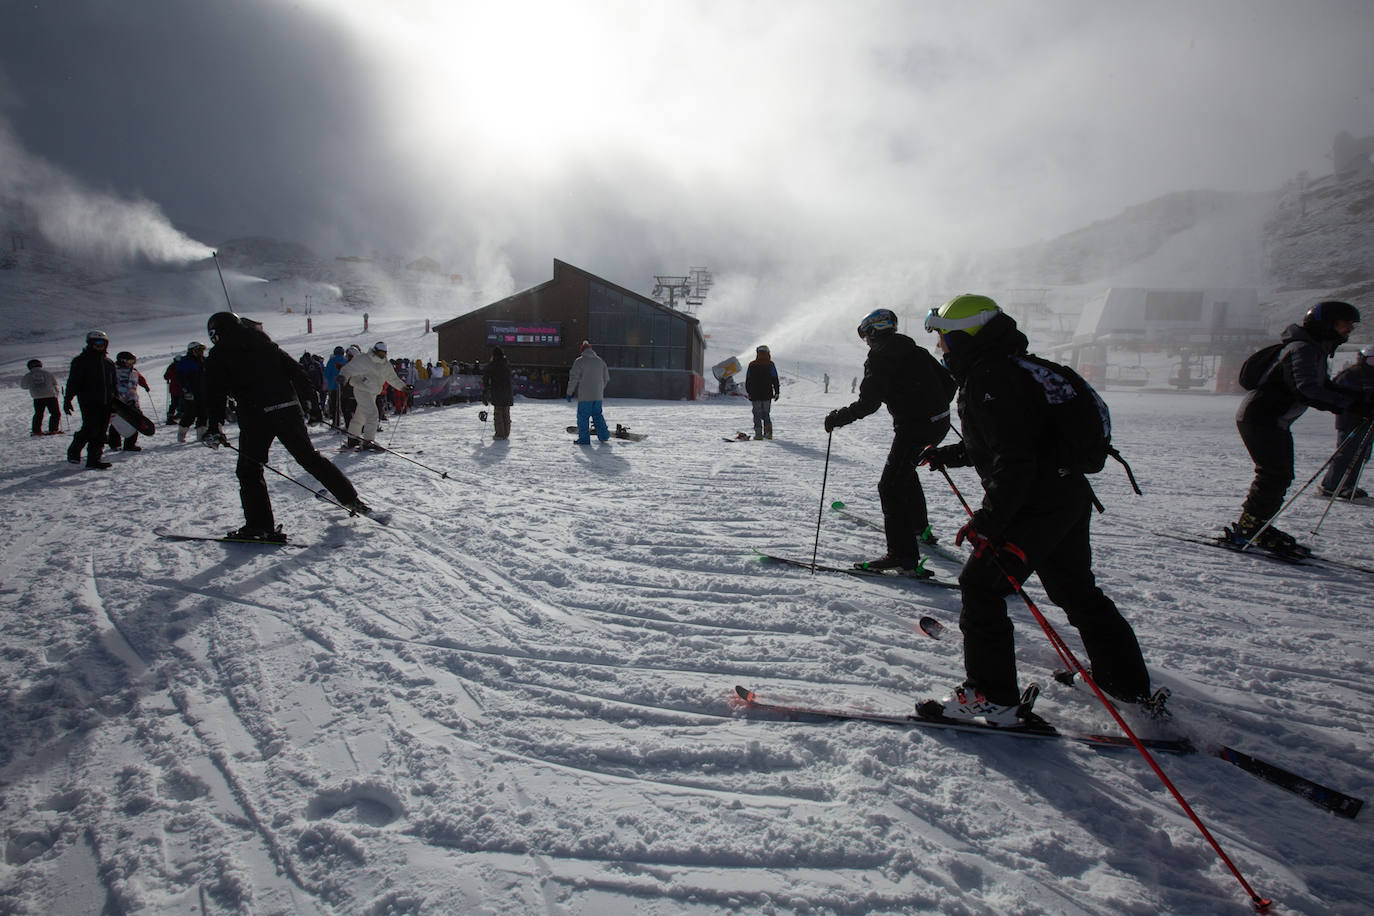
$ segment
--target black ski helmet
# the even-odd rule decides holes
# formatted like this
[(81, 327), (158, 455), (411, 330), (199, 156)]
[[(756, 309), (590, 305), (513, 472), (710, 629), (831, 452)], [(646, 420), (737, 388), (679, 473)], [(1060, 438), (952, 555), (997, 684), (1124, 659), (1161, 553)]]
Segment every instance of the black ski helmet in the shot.
[(131, 362), (136, 360), (136, 356), (132, 353), (128, 351), (120, 351), (116, 357), (116, 361), (127, 361)]
[(1342, 343), (1348, 339), (1348, 335), (1337, 335), (1334, 330), (1334, 322), (1341, 321), (1360, 322), (1361, 317), (1357, 308), (1347, 302), (1336, 300), (1326, 300), (1318, 303), (1307, 311), (1303, 321), (1303, 326), (1321, 337), (1327, 337), (1335, 339)]
[(41, 361), (37, 359), (30, 359), (27, 363), (27, 368), (30, 370), (43, 367)]
[(898, 326), (898, 317), (894, 312), (888, 309), (880, 308), (872, 311), (864, 317), (858, 327), (858, 336), (865, 339), (896, 331)]
[(218, 343), (218, 336), (227, 332), (232, 333), (231, 329), (238, 329), (243, 327), (240, 317), (232, 312), (225, 311), (213, 314), (207, 321), (207, 332), (213, 344)]

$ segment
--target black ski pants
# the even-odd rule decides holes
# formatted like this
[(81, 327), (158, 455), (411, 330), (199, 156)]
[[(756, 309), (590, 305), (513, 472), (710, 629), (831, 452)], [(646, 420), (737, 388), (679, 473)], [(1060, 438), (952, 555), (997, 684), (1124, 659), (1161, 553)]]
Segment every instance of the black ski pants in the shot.
[(1294, 478), (1295, 451), (1291, 430), (1271, 423), (1237, 422), (1237, 428), (1255, 466), (1255, 476), (1241, 508), (1262, 521), (1267, 521), (1277, 513), (1281, 507), (1286, 493)]
[(82, 416), (82, 424), (73, 436), (73, 440), (68, 449), (68, 459), (74, 461), (79, 460), (82, 449), (86, 450), (86, 465), (92, 466), (101, 461), (112, 412), (108, 404), (77, 396), (77, 400)]
[(270, 447), (274, 439), (283, 445), (299, 465), (325, 486), (338, 502), (347, 504), (358, 499), (356, 491), (342, 471), (315, 449), (310, 439), (303, 416), (298, 407), (292, 406), (263, 413), (243, 410), (239, 417), (240, 434), (238, 447), (239, 452), (236, 470), (246, 525), (270, 532), (276, 527), (264, 475)]
[(878, 492), (884, 520), (884, 528), (889, 557), (919, 557), (918, 537), (929, 524), (926, 500), (918, 474), (919, 456), (927, 445), (934, 444), (925, 432), (896, 430), (888, 456), (878, 483)]
[(1025, 562), (1005, 550), (975, 552), (966, 563), (959, 577), (962, 593), (960, 625), (964, 640), (966, 684), (977, 687), (990, 701), (1009, 705), (1019, 701), (1013, 629), (1006, 602), (1014, 591), (1006, 575), (1023, 584), (1033, 571), (1037, 574), (1050, 600), (1063, 609), (1070, 624), (1078, 630), (1095, 680), (1108, 693), (1128, 702), (1148, 695), (1150, 678), (1134, 630), (1096, 583), (1091, 566), (1090, 522), (1093, 509), (1090, 489), (1084, 477), (1063, 480), (1064, 491), (1013, 520), (1004, 540), (1026, 552)]
[(58, 397), (33, 398), (34, 415), (33, 415), (31, 431), (33, 435), (40, 435), (45, 410), (49, 413), (48, 422), (48, 434), (55, 434), (59, 431), (60, 413)]

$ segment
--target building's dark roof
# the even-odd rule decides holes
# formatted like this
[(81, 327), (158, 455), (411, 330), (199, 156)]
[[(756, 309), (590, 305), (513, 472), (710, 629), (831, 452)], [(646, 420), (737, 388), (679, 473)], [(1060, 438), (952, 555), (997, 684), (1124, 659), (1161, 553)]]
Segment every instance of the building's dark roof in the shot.
[(557, 284), (562, 273), (566, 271), (581, 275), (593, 281), (631, 297), (639, 302), (694, 324), (699, 324), (699, 319), (693, 316), (664, 305), (650, 298), (621, 286), (568, 263), (555, 258), (553, 262), (554, 266), (554, 277), (549, 280), (513, 294), (495, 302), (477, 308), (436, 325), (434, 329), (437, 331), (456, 321), (473, 317), (487, 310), (504, 306), (516, 300)]

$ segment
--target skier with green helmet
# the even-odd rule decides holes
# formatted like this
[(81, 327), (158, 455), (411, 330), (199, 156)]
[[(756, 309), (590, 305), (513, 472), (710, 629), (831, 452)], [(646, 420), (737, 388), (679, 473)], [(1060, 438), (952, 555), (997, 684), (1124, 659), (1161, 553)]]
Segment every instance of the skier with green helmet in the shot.
[(926, 450), (921, 459), (935, 469), (973, 465), (984, 487), (983, 501), (956, 537), (956, 545), (968, 540), (975, 549), (959, 575), (962, 598), (960, 628), (963, 633), (966, 679), (939, 703), (944, 717), (982, 721), (991, 726), (1016, 726), (1026, 711), (1020, 705), (1012, 624), (1005, 602), (1013, 590), (1007, 576), (1020, 583), (1036, 572), (1049, 598), (1064, 610), (1070, 623), (1078, 629), (1098, 685), (1122, 702), (1151, 704), (1150, 680), (1135, 633), (1110, 599), (1098, 588), (1092, 571), (1089, 523), (1093, 512), (1092, 491), (1084, 475), (1062, 470), (1035, 388), (1037, 382), (1014, 360), (1027, 353), (1028, 339), (989, 296), (963, 294), (930, 311), (924, 326), (939, 335), (938, 347), (959, 388), (956, 402), (964, 440), (954, 445)]

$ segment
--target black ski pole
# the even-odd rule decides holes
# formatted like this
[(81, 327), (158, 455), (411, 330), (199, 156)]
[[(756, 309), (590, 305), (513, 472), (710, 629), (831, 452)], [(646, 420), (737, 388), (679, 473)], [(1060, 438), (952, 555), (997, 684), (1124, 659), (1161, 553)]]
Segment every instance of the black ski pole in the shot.
[(815, 541), (813, 545), (813, 557), (811, 569), (814, 576), (818, 549), (821, 521), (825, 505), (825, 492), (828, 475), (828, 468), (831, 446), (833, 439), (833, 430), (828, 432), (827, 446), (821, 491), (821, 496), (816, 529)]
[(233, 312), (233, 308), (227, 288), (218, 259), (217, 251), (212, 251), (212, 255), (224, 292), (229, 311)]
[[(440, 471), (399, 452), (377, 443), (373, 440), (370, 444), (377, 449), (394, 455), (436, 474), (445, 479), (451, 479), (447, 471)], [(331, 424), (327, 424), (330, 428), (343, 433), (348, 434), (348, 429)]]
[[(982, 546), (975, 544), (975, 556), (980, 549), (992, 550), (990, 561), (1023, 600), (1061, 658), (1091, 689), (1167, 789), (1243, 888), (1257, 912), (1267, 912), (1273, 901), (1258, 895), (1148, 750), (1055, 629), (1044, 616), (1016, 579), (1005, 570), (991, 544), (985, 541)], [(944, 477), (969, 516), (973, 518), (973, 512), (945, 468), (938, 469)], [(1004, 549), (1020, 552), (1015, 545), (1005, 544)]]
[[(323, 491), (317, 490), (272, 466), (269, 462), (258, 462), (260, 466), (282, 477), (308, 491), (317, 498), (341, 508), (351, 516), (359, 515), (360, 513), (346, 506), (329, 496), (324, 495)], [(225, 438), (221, 438), (221, 443), (242, 456), (242, 452)]]

